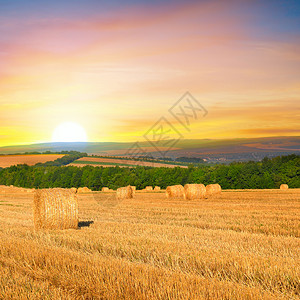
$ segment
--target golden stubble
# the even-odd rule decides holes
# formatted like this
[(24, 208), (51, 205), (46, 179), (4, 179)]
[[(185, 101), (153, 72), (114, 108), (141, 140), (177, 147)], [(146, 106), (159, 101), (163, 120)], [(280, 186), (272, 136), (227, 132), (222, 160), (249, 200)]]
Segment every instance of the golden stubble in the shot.
[(285, 191), (277, 190), (266, 190), (222, 191), (222, 194), (199, 200), (187, 200), (167, 198), (164, 193), (151, 192), (147, 193), (136, 192), (135, 198), (117, 202), (115, 206), (103, 206), (102, 203), (112, 196), (107, 193), (87, 194), (78, 195), (79, 222), (94, 221), (90, 226), (79, 229), (34, 231), (32, 211), (33, 194), (23, 193), (0, 194), (0, 298), (14, 299), (18, 298), (31, 299), (299, 299), (300, 265), (300, 213), (300, 189), (290, 189)]

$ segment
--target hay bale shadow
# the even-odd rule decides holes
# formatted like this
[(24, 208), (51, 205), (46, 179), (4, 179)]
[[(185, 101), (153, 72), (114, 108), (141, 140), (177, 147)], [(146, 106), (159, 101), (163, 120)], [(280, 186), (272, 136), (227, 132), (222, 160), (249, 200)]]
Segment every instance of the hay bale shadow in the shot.
[(94, 224), (94, 221), (80, 221), (78, 224), (78, 228), (80, 229), (84, 227), (90, 227), (91, 224)]

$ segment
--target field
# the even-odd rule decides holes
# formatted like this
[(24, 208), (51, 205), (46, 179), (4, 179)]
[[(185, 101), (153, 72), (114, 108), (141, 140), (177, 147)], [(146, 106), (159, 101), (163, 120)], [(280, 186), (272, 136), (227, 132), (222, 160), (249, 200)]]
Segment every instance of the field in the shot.
[(186, 168), (188, 167), (183, 165), (177, 164), (172, 164), (162, 163), (152, 162), (138, 161), (127, 159), (129, 160), (123, 159), (118, 159), (94, 157), (84, 157), (77, 160), (70, 164), (69, 165), (69, 166), (73, 166), (82, 167), (88, 165), (94, 166), (113, 167), (117, 166), (124, 167), (148, 166), (153, 167), (167, 167), (171, 168), (178, 167)]
[(213, 198), (199, 201), (189, 201), (166, 199), (164, 193), (137, 193), (136, 198), (117, 203), (113, 193), (100, 193), (79, 195), (80, 230), (50, 231), (34, 232), (32, 222), (32, 195), (24, 194), (12, 194), (0, 195), (0, 299), (300, 299), (300, 189), (284, 191), (276, 190), (225, 191), (220, 195)]
[(53, 161), (64, 156), (65, 155), (47, 154), (40, 154), (36, 155), (8, 155), (0, 156), (0, 167), (4, 168), (19, 164), (26, 164), (31, 166), (36, 164), (39, 163), (44, 163), (48, 161)]

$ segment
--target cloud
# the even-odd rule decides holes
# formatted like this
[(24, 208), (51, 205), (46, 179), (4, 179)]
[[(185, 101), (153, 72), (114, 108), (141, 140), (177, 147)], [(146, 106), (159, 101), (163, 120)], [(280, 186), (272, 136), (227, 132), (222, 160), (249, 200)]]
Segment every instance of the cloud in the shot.
[(253, 128), (238, 130), (238, 133), (244, 135), (251, 136), (266, 136), (264, 135), (271, 136), (276, 136), (281, 135), (292, 136), (294, 135), (299, 136), (300, 132), (299, 133), (299, 129), (291, 128), (280, 128), (276, 127), (278, 128)]

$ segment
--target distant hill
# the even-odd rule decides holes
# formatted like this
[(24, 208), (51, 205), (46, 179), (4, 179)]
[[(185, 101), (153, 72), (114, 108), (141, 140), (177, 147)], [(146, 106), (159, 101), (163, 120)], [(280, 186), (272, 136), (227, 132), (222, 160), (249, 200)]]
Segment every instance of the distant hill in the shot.
[[(232, 162), (230, 161), (260, 160), (266, 156), (270, 157), (295, 153), (300, 155), (300, 136), (298, 137), (273, 137), (242, 139), (225, 139), (221, 140), (207, 139), (192, 139), (180, 140), (173, 148), (169, 149), (161, 142), (154, 147), (146, 142), (138, 143), (145, 155), (156, 157), (169, 157), (173, 158), (182, 157), (200, 157), (209, 162)], [(18, 146), (0, 147), (0, 154), (24, 153), (36, 151), (41, 152), (50, 151), (54, 152), (56, 151), (73, 150), (83, 152), (90, 154), (117, 156), (121, 156), (128, 155), (128, 151), (135, 143), (103, 142), (89, 142), (87, 143), (44, 143)]]

